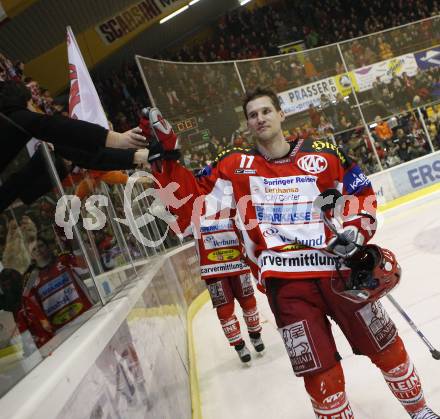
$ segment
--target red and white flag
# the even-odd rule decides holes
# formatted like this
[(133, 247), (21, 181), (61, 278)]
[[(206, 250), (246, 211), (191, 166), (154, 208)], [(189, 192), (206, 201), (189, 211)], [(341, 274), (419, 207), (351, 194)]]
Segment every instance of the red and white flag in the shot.
[(69, 113), (70, 117), (98, 124), (108, 129), (109, 125), (104, 111), (98, 95), (82, 55), (70, 26), (67, 29), (67, 40), (70, 84), (69, 107)]

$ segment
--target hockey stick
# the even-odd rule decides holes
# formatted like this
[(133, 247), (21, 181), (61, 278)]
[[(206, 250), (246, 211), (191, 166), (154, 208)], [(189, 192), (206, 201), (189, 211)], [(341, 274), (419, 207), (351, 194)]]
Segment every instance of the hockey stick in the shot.
[(440, 361), (440, 353), (430, 342), (422, 332), (408, 315), (398, 302), (395, 299), (391, 294), (387, 294), (386, 296), (391, 303), (397, 310), (400, 314), (407, 322), (428, 348), (433, 358)]
[[(324, 211), (335, 208), (336, 202), (342, 195), (337, 189), (329, 189), (319, 195), (320, 199), (314, 203), (315, 207), (320, 210), (323, 216), (324, 222), (337, 237), (341, 237), (341, 242), (347, 242), (345, 238), (340, 236), (334, 223), (325, 215)], [(420, 338), (427, 347), (435, 360), (440, 360), (440, 351), (435, 348), (426, 337), (401, 306), (391, 294), (387, 294), (386, 297), (399, 313), (407, 322), (413, 330)]]

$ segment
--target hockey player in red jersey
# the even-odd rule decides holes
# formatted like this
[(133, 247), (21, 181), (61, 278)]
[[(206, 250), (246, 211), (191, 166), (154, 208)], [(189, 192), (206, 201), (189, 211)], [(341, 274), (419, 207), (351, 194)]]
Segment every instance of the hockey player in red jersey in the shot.
[[(150, 111), (150, 119), (141, 121), (140, 125), (146, 137), (153, 138), (150, 151), (151, 160), (160, 159), (161, 165), (155, 164), (155, 175), (162, 185), (175, 181), (181, 186), (174, 194), (177, 199), (190, 198), (189, 203), (195, 203), (198, 196), (209, 194), (216, 196), (219, 204), (229, 197), (237, 209), (237, 221), (251, 266), (257, 266), (259, 283), (266, 288), (267, 297), (292, 365), (295, 374), (302, 377), (317, 418), (350, 418), (354, 416), (345, 392), (344, 376), (328, 318), (332, 316), (350, 342), (354, 353), (367, 356), (380, 370), (391, 391), (413, 419), (440, 419), (426, 404), (419, 377), (391, 320), (378, 299), (370, 298), (363, 302), (352, 302), (331, 286), (336, 274), (347, 275), (348, 266), (339, 266), (339, 261), (354, 256), (358, 248), (370, 240), (376, 230), (375, 197), (370, 182), (355, 163), (332, 143), (310, 139), (286, 143), (280, 126), (285, 117), (275, 94), (270, 90), (256, 89), (245, 97), (243, 107), (248, 127), (256, 139), (256, 149), (234, 149), (223, 152), (214, 163), (210, 174), (197, 180), (190, 172), (177, 163), (178, 140), (170, 125), (157, 110)], [(344, 206), (342, 231), (337, 236), (324, 223), (320, 212), (312, 203), (327, 189), (336, 189), (344, 195), (352, 197), (349, 205)], [(178, 215), (179, 208), (173, 208)]]
[[(196, 247), (199, 258), (201, 278), (205, 280), (214, 309), (215, 308), (224, 333), (230, 344), (236, 351), (241, 361), (247, 364), (251, 359), (251, 354), (242, 337), (239, 322), (234, 312), (234, 300), (238, 301), (242, 309), (244, 319), (251, 343), (257, 353), (262, 353), (265, 347), (261, 337), (261, 326), (252, 281), (252, 275), (249, 268), (244, 262), (244, 258), (234, 223), (233, 218), (217, 218), (215, 213), (211, 218), (206, 216), (206, 206), (205, 204), (204, 213), (200, 218), (200, 224), (191, 226), (196, 232)], [(205, 201), (210, 201), (208, 195)]]

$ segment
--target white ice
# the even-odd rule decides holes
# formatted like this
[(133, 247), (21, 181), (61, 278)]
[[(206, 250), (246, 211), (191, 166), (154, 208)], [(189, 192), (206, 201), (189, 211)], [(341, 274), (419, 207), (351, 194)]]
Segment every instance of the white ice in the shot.
[[(242, 366), (234, 350), (228, 346), (210, 302), (205, 305), (196, 316), (193, 325), (202, 412), (203, 419), (314, 419), (309, 399), (303, 387), (303, 380), (294, 376), (275, 322), (264, 295), (256, 292), (263, 325), (263, 338), (267, 348), (263, 357), (257, 357), (253, 351), (252, 366)], [(383, 213), (383, 223), (373, 242), (390, 249), (396, 253), (403, 269), (403, 278), (400, 286), (393, 292), (394, 296), (436, 348), (440, 350), (440, 193), (435, 193)], [(409, 416), (394, 398), (383, 380), (380, 372), (366, 357), (353, 355), (347, 341), (335, 324), (333, 329), (339, 351), (343, 358), (347, 394), (357, 419), (401, 419)], [(440, 360), (434, 360), (425, 345), (385, 297), (383, 302), (398, 327), (400, 333), (421, 377), (426, 398), (430, 407), (440, 415)], [(245, 327), (238, 307), (237, 312), (243, 331)]]

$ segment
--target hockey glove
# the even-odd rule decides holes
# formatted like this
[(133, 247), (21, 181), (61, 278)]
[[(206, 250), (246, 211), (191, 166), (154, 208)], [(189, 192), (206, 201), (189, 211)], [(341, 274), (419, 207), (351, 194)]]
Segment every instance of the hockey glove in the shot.
[(343, 230), (328, 240), (327, 250), (343, 258), (348, 258), (354, 255), (362, 246), (368, 242), (374, 233), (375, 229), (375, 221), (372, 216), (365, 214), (360, 214), (351, 217), (343, 223)]
[(179, 143), (179, 139), (173, 130), (171, 125), (167, 120), (163, 118), (161, 112), (156, 108), (145, 108), (141, 111), (143, 116), (140, 121), (139, 126), (144, 134), (150, 142), (150, 156), (149, 161), (150, 163), (154, 161), (165, 157), (172, 158), (173, 155), (178, 157)]

